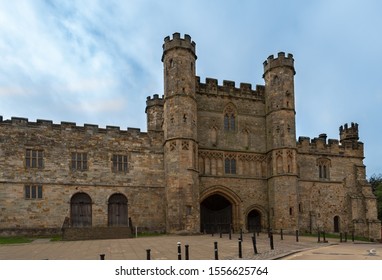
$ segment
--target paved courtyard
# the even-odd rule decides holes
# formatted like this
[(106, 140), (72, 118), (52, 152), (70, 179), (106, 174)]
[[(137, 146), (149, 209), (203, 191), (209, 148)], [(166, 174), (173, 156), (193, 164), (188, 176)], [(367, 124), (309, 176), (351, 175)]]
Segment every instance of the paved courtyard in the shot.
[[(174, 235), (153, 237), (145, 237), (130, 239), (71, 241), (49, 241), (49, 239), (38, 239), (28, 244), (0, 245), (0, 260), (7, 260), (93, 260), (100, 259), (100, 255), (104, 254), (106, 260), (145, 260), (147, 255), (146, 249), (151, 249), (151, 260), (177, 260), (177, 243), (181, 241), (182, 260), (185, 256), (185, 244), (189, 245), (189, 255), (192, 260), (214, 260), (214, 241), (218, 242), (218, 251), (219, 259), (225, 260), (234, 259), (239, 259), (238, 252), (238, 234), (233, 234), (231, 241), (226, 233), (221, 239), (219, 235), (178, 236)], [(274, 250), (271, 250), (268, 235), (262, 232), (257, 238), (257, 246), (258, 254), (255, 255), (250, 234), (243, 234), (242, 251), (243, 259), (259, 259), (263, 260), (278, 259), (346, 259), (361, 260), (365, 259), (382, 260), (382, 243), (354, 243), (350, 241), (341, 244), (339, 240), (329, 239), (327, 243), (318, 243), (315, 237), (299, 237), (299, 242), (296, 242), (295, 236), (286, 235), (282, 241), (279, 235), (274, 235)], [(371, 249), (376, 249), (376, 254), (367, 253)]]

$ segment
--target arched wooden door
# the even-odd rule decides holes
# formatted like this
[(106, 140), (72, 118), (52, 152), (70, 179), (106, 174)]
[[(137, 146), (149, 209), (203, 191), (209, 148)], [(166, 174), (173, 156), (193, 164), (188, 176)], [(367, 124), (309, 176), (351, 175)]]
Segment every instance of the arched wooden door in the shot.
[(247, 218), (247, 228), (249, 232), (260, 232), (261, 230), (261, 213), (257, 210), (253, 210), (249, 212)]
[(229, 232), (231, 228), (232, 224), (232, 204), (224, 197), (218, 194), (213, 194), (207, 198), (202, 201), (201, 206), (201, 231), (206, 233), (221, 232)]
[(108, 225), (111, 226), (128, 226), (128, 215), (127, 202), (127, 198), (122, 194), (114, 194), (109, 198), (108, 205)]
[(73, 227), (91, 227), (92, 225), (92, 203), (91, 199), (89, 195), (85, 193), (77, 193), (72, 196), (71, 201), (71, 216), (70, 214), (71, 219), (70, 219), (72, 228)]

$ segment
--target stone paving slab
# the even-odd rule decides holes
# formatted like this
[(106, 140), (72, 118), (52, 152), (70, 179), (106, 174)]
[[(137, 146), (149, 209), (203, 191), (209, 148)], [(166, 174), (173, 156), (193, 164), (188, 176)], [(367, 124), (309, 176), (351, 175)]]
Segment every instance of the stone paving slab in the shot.
[[(238, 239), (239, 235), (235, 234), (230, 241), (227, 234), (220, 238), (218, 234), (214, 236), (208, 235), (182, 236), (172, 235), (126, 239), (76, 241), (57, 241), (51, 242), (39, 239), (29, 244), (0, 245), (0, 260), (41, 260), (45, 259), (56, 260), (99, 260), (101, 254), (105, 254), (105, 260), (146, 260), (146, 249), (151, 249), (151, 260), (177, 260), (177, 242), (181, 242), (182, 258), (184, 260), (185, 246), (188, 243), (190, 259), (199, 260), (214, 260), (214, 241), (218, 242), (219, 259), (238, 259)], [(256, 259), (265, 260), (285, 258), (286, 259), (294, 259), (290, 254), (296, 253), (308, 259), (315, 259), (337, 257), (343, 257), (357, 259), (366, 254), (366, 248), (376, 247), (382, 256), (382, 244), (363, 244), (364, 248), (350, 242), (338, 244), (338, 240), (329, 240), (329, 243), (317, 243), (317, 239), (313, 237), (300, 237), (297, 243), (294, 236), (284, 236), (284, 240), (280, 240), (280, 236), (274, 235), (274, 250), (270, 249), (268, 234), (262, 233), (257, 238), (257, 247), (259, 254), (255, 255), (251, 238), (252, 234), (244, 234), (242, 246), (243, 250), (243, 259)], [(345, 244), (347, 251), (341, 254), (333, 255), (335, 248), (341, 247)], [(304, 255), (300, 252), (313, 252)], [(320, 250), (326, 250), (321, 255)], [(356, 253), (350, 251), (356, 249)]]

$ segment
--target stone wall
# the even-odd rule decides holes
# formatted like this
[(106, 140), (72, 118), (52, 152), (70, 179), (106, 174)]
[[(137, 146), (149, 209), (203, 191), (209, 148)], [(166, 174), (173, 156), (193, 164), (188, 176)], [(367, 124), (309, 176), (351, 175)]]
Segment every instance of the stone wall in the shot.
[[(165, 219), (165, 205), (162, 199), (164, 192), (164, 176), (162, 142), (161, 133), (142, 133), (136, 129), (130, 129), (123, 131), (115, 127), (104, 129), (89, 125), (79, 127), (71, 123), (64, 123), (57, 125), (47, 121), (30, 122), (25, 119), (14, 118), (10, 121), (0, 122), (0, 194), (1, 198), (0, 211), (0, 220), (1, 228), (61, 228), (65, 217), (70, 217), (70, 199), (76, 192), (86, 192), (92, 200), (92, 226), (107, 227), (108, 213), (108, 198), (115, 193), (120, 193), (126, 196), (128, 203), (128, 216), (132, 218), (135, 225), (146, 230), (164, 231)], [(27, 168), (26, 163), (26, 149), (42, 150), (43, 154), (43, 166), (35, 168)], [(72, 152), (80, 152), (87, 153), (87, 170), (72, 170), (71, 162)], [(114, 154), (126, 155), (128, 159), (128, 167), (126, 172), (114, 172), (112, 158)], [(42, 185), (42, 198), (25, 199), (25, 185)]]

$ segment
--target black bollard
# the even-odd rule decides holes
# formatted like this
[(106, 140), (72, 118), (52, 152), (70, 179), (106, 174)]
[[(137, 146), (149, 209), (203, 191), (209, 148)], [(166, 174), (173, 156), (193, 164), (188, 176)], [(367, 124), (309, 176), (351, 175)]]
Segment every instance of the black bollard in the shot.
[(318, 240), (317, 242), (320, 243), (321, 242), (320, 237), (320, 231), (318, 231), (318, 236), (317, 234)]
[(327, 242), (326, 239), (326, 235), (324, 230), (323, 233), (323, 242), (326, 243)]
[(105, 260), (105, 254), (100, 254), (100, 260)]
[(280, 232), (281, 238), (282, 241), (283, 239), (283, 230), (282, 228)]
[(187, 243), (185, 246), (185, 260), (189, 260), (189, 246)]
[(347, 242), (347, 232), (345, 232), (345, 242)]
[(352, 231), (352, 241), (353, 243), (355, 239), (354, 232), (355, 231)]
[(181, 257), (181, 242), (177, 242), (178, 252), (178, 260), (179, 260), (183, 259)]
[(149, 249), (146, 250), (147, 256), (147, 260), (151, 260), (151, 250)]
[(296, 242), (299, 242), (299, 232), (300, 231), (296, 230)]
[(270, 233), (270, 244), (271, 250), (274, 250), (273, 233), (271, 231)]
[(239, 256), (239, 258), (242, 258), (242, 241), (239, 237), (238, 242)]
[(256, 237), (255, 232), (252, 238), (253, 246), (254, 250), (254, 254), (258, 254), (256, 243)]
[(340, 242), (342, 243), (343, 242), (342, 237), (342, 233), (340, 233)]
[(220, 259), (218, 257), (218, 242), (214, 242), (214, 252), (215, 260), (216, 260)]
[(229, 234), (229, 240), (233, 239), (232, 238), (232, 231), (230, 227)]

